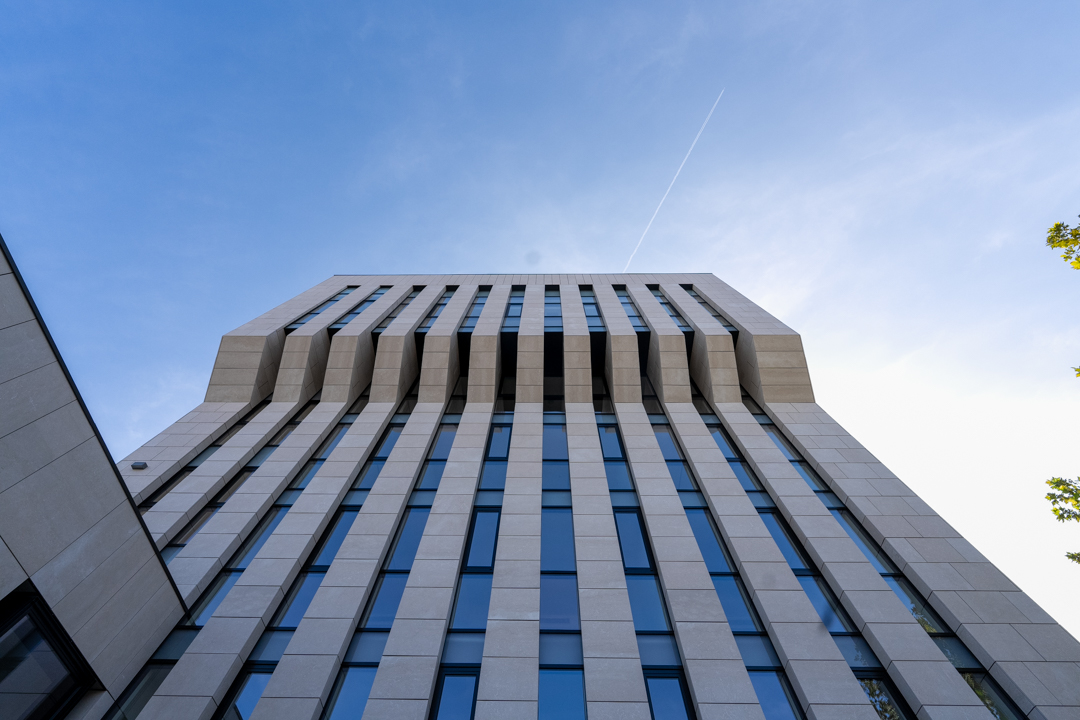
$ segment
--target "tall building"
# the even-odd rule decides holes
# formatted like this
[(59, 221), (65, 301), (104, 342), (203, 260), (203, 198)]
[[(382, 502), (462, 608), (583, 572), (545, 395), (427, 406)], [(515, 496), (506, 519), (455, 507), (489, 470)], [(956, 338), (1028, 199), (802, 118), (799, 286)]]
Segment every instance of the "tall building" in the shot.
[[(34, 312), (10, 313), (19, 283), (6, 267), (0, 341), (0, 451), (5, 462), (0, 491), (0, 658), (0, 717), (35, 718), (33, 702), (51, 702), (79, 719), (428, 720), (799, 720), (1080, 719), (1080, 645), (816, 404), (799, 334), (709, 274), (335, 276), (222, 337), (204, 402), (119, 463), (120, 482), (67, 377), (55, 367), (28, 395), (11, 385), (31, 373), (9, 338), (41, 347), (40, 363), (60, 365)], [(39, 667), (67, 669), (67, 695), (49, 687)], [(87, 454), (39, 479), (43, 469), (74, 446)], [(27, 617), (57, 659), (39, 663)], [(15, 437), (33, 424), (47, 423), (32, 441)], [(37, 393), (57, 395), (46, 408)]]

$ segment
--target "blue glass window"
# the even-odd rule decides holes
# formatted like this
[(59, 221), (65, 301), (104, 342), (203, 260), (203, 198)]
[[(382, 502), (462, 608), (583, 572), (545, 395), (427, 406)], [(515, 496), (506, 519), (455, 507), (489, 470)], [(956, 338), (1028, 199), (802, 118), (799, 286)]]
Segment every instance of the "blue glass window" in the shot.
[(567, 669), (540, 669), (539, 674), (539, 695), (538, 720), (585, 720), (586, 716), (583, 671)]
[(794, 570), (809, 570), (807, 562), (793, 544), (788, 531), (777, 514), (773, 512), (762, 512), (761, 517), (788, 564)]
[(375, 590), (375, 600), (370, 603), (367, 617), (363, 625), (364, 629), (390, 629), (393, 623), (403, 593), (408, 579), (408, 573), (386, 573), (381, 578)]
[(244, 720), (250, 718), (258, 701), (268, 685), (272, 671), (249, 671), (241, 680), (235, 695), (228, 704), (229, 708), (226, 714)]
[(328, 710), (324, 717), (328, 720), (352, 720), (361, 716), (366, 705), (375, 676), (378, 670), (377, 666), (346, 667), (339, 677), (327, 705)]
[(706, 509), (687, 509), (686, 514), (709, 572), (731, 572), (731, 565), (721, 544), (712, 520)]
[(451, 630), (482, 630), (486, 628), (492, 583), (492, 575), (485, 573), (476, 574), (466, 573), (461, 576), (454, 612), (451, 623)]
[(687, 709), (686, 696), (680, 678), (676, 677), (646, 677), (646, 683), (648, 698), (654, 720), (689, 720), (690, 715)]
[(636, 632), (668, 632), (670, 629), (656, 577), (650, 574), (627, 574), (626, 580), (635, 628)]
[(728, 575), (717, 575), (712, 577), (713, 584), (719, 597), (732, 632), (760, 632), (762, 628), (756, 614), (749, 604), (749, 600), (739, 578)]
[(670, 425), (653, 425), (653, 430), (665, 460), (672, 460), (681, 461), (683, 457)]
[(508, 458), (508, 454), (512, 432), (512, 425), (494, 425), (492, 426), (487, 455), (487, 459), (504, 459)]
[(542, 574), (540, 581), (540, 629), (555, 631), (580, 631), (578, 606), (576, 574)]
[(435, 703), (436, 709), (433, 720), (468, 720), (472, 718), (477, 681), (477, 676), (473, 674), (446, 674), (442, 679), (439, 695)]
[(750, 677), (766, 720), (800, 720), (802, 714), (797, 714), (794, 708), (797, 704), (793, 693), (787, 683), (785, 678), (777, 671), (759, 671), (750, 671)]
[(542, 490), (571, 490), (569, 463), (565, 461), (544, 461), (542, 465)]
[(646, 547), (642, 530), (640, 517), (637, 512), (628, 512), (620, 511), (615, 513), (616, 526), (620, 544), (624, 566), (628, 570), (652, 570), (652, 564)]
[(617, 460), (619, 461), (605, 461), (605, 470), (607, 478), (609, 490), (634, 490), (633, 484), (630, 476), (629, 469), (625, 461)]
[(240, 554), (240, 559), (231, 566), (236, 569), (246, 569), (284, 517), (288, 510), (288, 507), (272, 507), (246, 542)]
[(334, 522), (333, 529), (323, 542), (322, 547), (311, 564), (318, 566), (329, 566), (352, 526), (358, 514), (358, 509), (342, 510)]
[(866, 534), (864, 530), (851, 518), (846, 510), (832, 509), (830, 511), (843, 528), (879, 573), (896, 573), (897, 569), (893, 564)]
[(624, 459), (624, 455), (622, 446), (617, 427), (613, 426), (604, 425), (598, 427), (602, 452), (605, 459), (619, 460)]
[(466, 566), (470, 568), (489, 568), (493, 566), (500, 516), (500, 511), (496, 509), (485, 510), (476, 510), (468, 548)]
[(814, 576), (800, 575), (798, 579), (811, 602), (817, 611), (823, 623), (830, 633), (854, 632), (857, 630), (851, 622), (822, 579)]
[(206, 623), (231, 589), (239, 579), (241, 572), (235, 571), (220, 574), (208, 590), (204, 593), (201, 603), (193, 610), (194, 622), (195, 626), (202, 627)]
[(286, 628), (294, 628), (298, 625), (326, 574), (319, 571), (315, 573), (303, 572), (295, 581), (288, 597), (272, 623), (272, 626)]
[(425, 462), (422, 468), (421, 473), (415, 489), (430, 490), (435, 490), (439, 487), (446, 465), (446, 461), (437, 460)]
[(491, 461), (489, 460), (484, 463), (479, 485), (481, 490), (503, 490), (505, 487), (507, 468), (507, 462), (499, 460)]
[(439, 426), (437, 437), (429, 455), (429, 459), (434, 460), (445, 460), (447, 459), (455, 438), (458, 426), (455, 424), (444, 424)]
[(541, 572), (576, 572), (572, 510), (561, 508), (542, 508), (541, 543)]
[(544, 460), (569, 460), (565, 425), (559, 424), (545, 424), (543, 427), (543, 447), (542, 456)]
[(386, 568), (388, 570), (409, 570), (417, 551), (430, 510), (429, 508), (414, 508), (407, 509), (395, 547)]

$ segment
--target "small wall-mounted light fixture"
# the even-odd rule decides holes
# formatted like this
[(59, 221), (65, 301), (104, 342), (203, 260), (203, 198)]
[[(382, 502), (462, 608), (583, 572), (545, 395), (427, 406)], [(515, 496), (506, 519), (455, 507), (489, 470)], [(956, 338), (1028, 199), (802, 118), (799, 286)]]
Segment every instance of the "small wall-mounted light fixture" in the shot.
[(137, 470), (142, 470), (148, 467), (147, 463), (143, 461), (136, 461), (131, 463), (131, 468)]

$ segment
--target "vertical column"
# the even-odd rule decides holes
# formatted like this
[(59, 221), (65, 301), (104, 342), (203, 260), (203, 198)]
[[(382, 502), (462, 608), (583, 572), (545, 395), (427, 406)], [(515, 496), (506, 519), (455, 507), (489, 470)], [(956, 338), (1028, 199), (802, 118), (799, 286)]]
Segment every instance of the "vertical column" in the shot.
[(667, 409), (691, 464), (698, 476), (718, 519), (718, 524), (741, 572), (755, 605), (759, 610), (804, 711), (817, 720), (828, 718), (860, 718), (872, 720), (876, 717), (855, 677), (766, 527), (692, 404), (666, 404)]
[(590, 336), (578, 286), (568, 284), (560, 286), (564, 334), (564, 391), (566, 403), (591, 403), (592, 396), (591, 357)]
[(160, 549), (200, 511), (203, 507), (289, 420), (302, 404), (298, 402), (271, 402), (219, 449), (142, 516), (148, 530)]
[(650, 714), (631, 610), (627, 593), (620, 551), (592, 404), (568, 402), (566, 415), (572, 492), (586, 697), (589, 717), (593, 720), (649, 720)]
[(299, 570), (304, 559), (331, 518), (337, 503), (346, 490), (348, 473), (355, 472), (355, 463), (342, 475), (342, 458), (367, 449), (378, 435), (370, 434), (373, 420), (385, 419), (391, 408), (370, 403), (295, 503), (244, 571), (144, 709), (143, 716), (158, 718), (207, 718), (220, 702)]
[(594, 291), (609, 332), (606, 365), (606, 376), (610, 383), (612, 400), (617, 403), (641, 403), (641, 387), (640, 376), (644, 370), (639, 368), (638, 354), (638, 337), (611, 285), (611, 276), (596, 276)]
[[(253, 404), (242, 402), (204, 402), (119, 462), (117, 466), (136, 504), (144, 500), (231, 427)], [(139, 470), (130, 467), (136, 461), (146, 462), (147, 468)]]
[(714, 717), (737, 706), (742, 706), (748, 717), (758, 717), (753, 710), (747, 711), (745, 705), (756, 709), (757, 699), (737, 646), (727, 624), (724, 613), (648, 418), (640, 404), (614, 403), (637, 486), (643, 516), (654, 547), (659, 573), (668, 602), (686, 675), (700, 718)]
[(186, 601), (192, 604), (266, 512), (299, 468), (320, 445), (343, 414), (345, 407), (342, 403), (320, 403), (251, 476), (247, 478), (225, 504), (169, 563), (169, 569)]
[(689, 369), (691, 376), (708, 399), (713, 402), (739, 402), (741, 397), (733, 337), (727, 329), (679, 285), (674, 283), (661, 284), (661, 289), (670, 302), (676, 307), (687, 322), (693, 327), (694, 337)]
[(830, 583), (914, 712), (925, 718), (986, 718), (985, 707), (888, 586), (843, 529), (794, 468), (743, 405), (732, 403), (717, 407), (736, 440), (746, 449), (747, 457), (776, 501), (782, 514)]
[(537, 713), (539, 653), (540, 565), (543, 366), (543, 285), (529, 285), (526, 291), (519, 332), (516, 402), (488, 619), (475, 714), (475, 720), (535, 720)]
[(759, 402), (814, 402), (814, 396), (800, 335), (729, 286), (713, 276), (706, 274), (695, 288), (736, 326), (740, 333), (736, 353), (740, 384)]
[(423, 720), (428, 716), (430, 699), (435, 683), (459, 570), (491, 417), (491, 403), (468, 405), (463, 413), (451, 451), (384, 650), (364, 714), (365, 720)]
[[(279, 663), (251, 720), (312, 720), (320, 715), (368, 598), (407, 502), (419, 467), (442, 413), (442, 404), (417, 403), (340, 548)], [(305, 493), (319, 485), (318, 479), (329, 470), (342, 496), (358, 473), (358, 461), (353, 463), (343, 482), (335, 478), (346, 468), (327, 461)], [(395, 405), (371, 402), (360, 417), (377, 407), (388, 418)], [(384, 423), (372, 437), (372, 442), (381, 434)]]
[(657, 300), (650, 290), (642, 285), (627, 284), (627, 289), (651, 330), (649, 355), (647, 372), (663, 402), (690, 402), (689, 376), (685, 336)]
[(493, 403), (499, 391), (497, 384), (499, 380), (501, 364), (499, 349), (499, 334), (510, 290), (510, 285), (494, 285), (490, 293), (472, 334), (469, 364), (469, 377), (468, 398), (470, 402), (483, 403)]
[(373, 304), (334, 333), (331, 339), (323, 385), (322, 400), (340, 402), (358, 396), (371, 381), (375, 359), (375, 352), (371, 331), (412, 291), (412, 278), (408, 277), (396, 282), (393, 287), (376, 300)]

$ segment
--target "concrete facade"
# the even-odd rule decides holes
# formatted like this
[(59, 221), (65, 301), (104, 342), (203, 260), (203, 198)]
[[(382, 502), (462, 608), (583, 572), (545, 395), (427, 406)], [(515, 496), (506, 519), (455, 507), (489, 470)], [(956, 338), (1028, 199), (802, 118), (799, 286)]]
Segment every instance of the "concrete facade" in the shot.
[[(203, 403), (114, 467), (7, 259), (0, 268), (0, 456), (0, 598), (31, 581), (92, 669), (92, 681), (70, 717), (295, 720), (355, 718), (674, 718), (779, 720), (1080, 718), (1080, 645), (816, 404), (800, 335), (709, 274), (335, 276), (223, 337)], [(570, 518), (572, 568), (551, 569), (554, 517)], [(490, 531), (490, 562), (476, 561), (482, 516), (499, 518)], [(583, 310), (582, 289), (594, 292), (603, 328)], [(641, 566), (632, 563), (632, 522), (642, 527)], [(552, 294), (557, 294), (562, 319), (552, 331)], [(465, 589), (486, 586), (482, 601)], [(549, 588), (573, 586), (572, 598)]]

